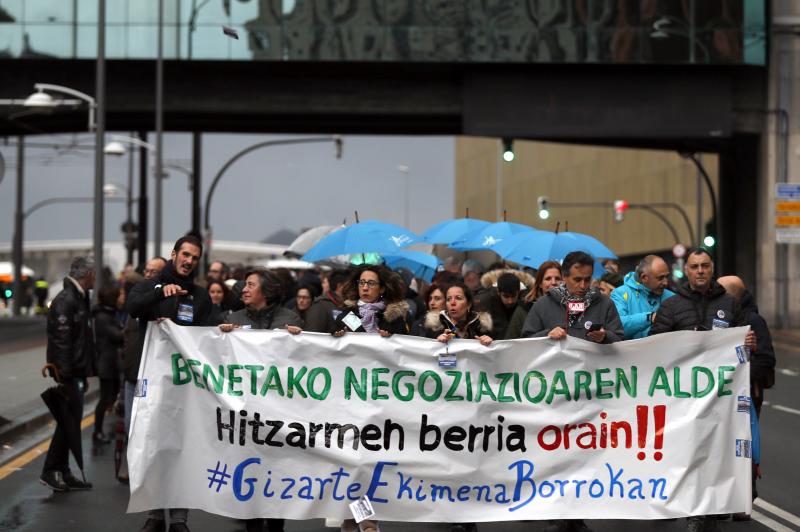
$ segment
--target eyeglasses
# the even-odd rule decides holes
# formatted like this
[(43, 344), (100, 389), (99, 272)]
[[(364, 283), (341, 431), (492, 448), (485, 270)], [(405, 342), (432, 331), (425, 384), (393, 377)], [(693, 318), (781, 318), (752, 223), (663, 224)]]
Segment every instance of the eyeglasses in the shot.
[(380, 281), (370, 280), (366, 280), (360, 279), (362, 280), (358, 280), (358, 285), (362, 287), (367, 286), (367, 287), (372, 288), (380, 285)]

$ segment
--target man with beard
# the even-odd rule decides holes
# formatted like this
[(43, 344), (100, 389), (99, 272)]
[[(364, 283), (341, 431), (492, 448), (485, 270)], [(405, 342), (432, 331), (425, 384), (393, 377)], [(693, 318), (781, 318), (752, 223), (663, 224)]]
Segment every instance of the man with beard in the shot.
[[(212, 313), (212, 303), (205, 289), (194, 284), (194, 278), (202, 253), (202, 243), (196, 236), (188, 235), (179, 239), (174, 245), (170, 260), (156, 279), (147, 279), (135, 285), (128, 297), (127, 310), (132, 317), (139, 319), (142, 325), (148, 321), (158, 321), (169, 319), (182, 326), (199, 326), (210, 325), (209, 320)], [(189, 532), (186, 522), (189, 510), (171, 508), (169, 512), (171, 522), (169, 526), (169, 532)], [(142, 532), (165, 532), (165, 521), (164, 510), (159, 509), (150, 511)], [(139, 331), (142, 342), (146, 332), (146, 327), (142, 326)]]

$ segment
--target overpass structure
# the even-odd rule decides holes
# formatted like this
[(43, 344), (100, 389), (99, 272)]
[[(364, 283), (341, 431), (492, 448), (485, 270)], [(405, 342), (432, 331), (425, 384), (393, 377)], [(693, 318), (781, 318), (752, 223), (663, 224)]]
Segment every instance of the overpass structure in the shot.
[[(776, 181), (789, 180), (792, 75), (792, 5), (772, 6), (769, 0), (622, 2), (614, 0), (571, 0), (562, 2), (390, 1), (165, 0), (164, 126), (168, 131), (399, 134), (435, 134), (483, 136), (716, 153), (720, 156), (718, 269), (738, 273), (757, 289), (764, 312), (771, 317), (792, 316), (800, 323), (800, 306), (789, 308), (789, 271), (798, 258), (770, 232)], [(0, 97), (25, 99), (37, 82), (48, 82), (93, 93), (97, 26), (94, 2), (28, 0), (0, 3)], [(108, 130), (148, 132), (154, 128), (157, 1), (114, 0), (107, 20), (106, 125)], [(59, 109), (44, 115), (13, 107), (0, 122), (0, 136), (86, 130), (85, 109)]]

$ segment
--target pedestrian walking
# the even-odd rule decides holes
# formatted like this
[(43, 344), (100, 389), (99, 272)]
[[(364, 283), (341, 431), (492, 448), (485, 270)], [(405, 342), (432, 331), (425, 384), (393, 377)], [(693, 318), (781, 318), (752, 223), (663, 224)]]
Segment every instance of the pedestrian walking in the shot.
[(111, 441), (104, 429), (105, 412), (113, 405), (120, 390), (120, 381), (119, 352), (123, 342), (122, 328), (118, 322), (116, 305), (120, 292), (119, 288), (113, 285), (106, 285), (98, 292), (98, 304), (93, 308), (96, 347), (95, 358), (96, 373), (100, 383), (100, 396), (95, 409), (95, 425), (92, 440), (95, 445), (104, 445)]
[(57, 424), (46, 456), (40, 481), (54, 491), (82, 490), (91, 489), (92, 484), (76, 477), (70, 471), (68, 457), (70, 443), (66, 434), (80, 434), (80, 425), (83, 412), (83, 400), (87, 385), (86, 379), (94, 373), (94, 346), (89, 291), (95, 285), (94, 260), (83, 255), (72, 259), (68, 275), (64, 280), (63, 288), (52, 301), (47, 317), (47, 362), (57, 369), (56, 379), (63, 398), (67, 405), (68, 416)]
[[(140, 319), (139, 336), (143, 346), (147, 322), (163, 319), (170, 319), (180, 326), (202, 326), (210, 324), (212, 307), (207, 291), (193, 282), (203, 249), (202, 243), (196, 236), (188, 235), (178, 239), (173, 248), (170, 259), (159, 275), (158, 279), (147, 279), (134, 286), (129, 296), (127, 306), (130, 316)], [(150, 511), (141, 532), (163, 532), (166, 528), (165, 511), (160, 509)], [(174, 509), (169, 509), (169, 532), (188, 532), (187, 520), (188, 516), (188, 509)]]

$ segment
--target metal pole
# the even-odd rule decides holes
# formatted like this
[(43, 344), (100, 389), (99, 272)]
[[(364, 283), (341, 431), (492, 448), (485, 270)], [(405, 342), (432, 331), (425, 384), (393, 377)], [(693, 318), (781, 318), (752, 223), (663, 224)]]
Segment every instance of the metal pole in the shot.
[(105, 0), (98, 0), (98, 41), (96, 67), (96, 107), (95, 144), (95, 178), (94, 201), (94, 243), (95, 279), (94, 294), (98, 294), (102, 287), (104, 266), (103, 261), (104, 235), (104, 145), (105, 123), (105, 21), (106, 17), (105, 8)]
[[(138, 223), (139, 227), (138, 234), (138, 265), (144, 265), (148, 259), (147, 254), (148, 230), (149, 221), (148, 216), (148, 156), (146, 147), (140, 146), (139, 151), (140, 155), (139, 168), (139, 190), (138, 213)], [(138, 136), (143, 141), (147, 140), (147, 136), (145, 132), (139, 132)]]
[(703, 197), (702, 186), (703, 188), (702, 176), (699, 170), (696, 170), (696, 233), (697, 231), (696, 240), (699, 246), (703, 241), (704, 224), (703, 213)]
[(192, 140), (193, 144), (192, 174), (190, 177), (190, 184), (192, 192), (192, 233), (202, 238), (201, 227), (202, 229), (201, 214), (201, 167), (202, 145), (202, 134), (199, 132), (193, 132)]
[(163, 4), (163, 0), (158, 1), (158, 40), (156, 70), (156, 110), (155, 114), (156, 136), (155, 200), (154, 255), (161, 255), (162, 239), (162, 230), (163, 172), (162, 164), (163, 160)]
[[(126, 256), (126, 264), (133, 264), (133, 251), (134, 245), (132, 241), (132, 232), (131, 227), (133, 216), (133, 183), (134, 161), (134, 155), (133, 150), (129, 150), (128, 155), (128, 175), (127, 192), (126, 215), (126, 232), (125, 236)], [(133, 136), (133, 132), (131, 132), (131, 136)]]
[(24, 174), (25, 140), (24, 136), (19, 136), (17, 146), (17, 168), (16, 201), (14, 223), (13, 261), (14, 265), (13, 296), (13, 316), (20, 316), (20, 302), (22, 298), (22, 266), (24, 253), (23, 252), (23, 237), (24, 215), (23, 207), (24, 193)]
[(498, 149), (496, 157), (496, 217), (497, 221), (502, 221), (503, 205), (503, 199), (502, 195), (503, 183), (503, 167), (502, 163), (503, 147), (502, 139), (498, 139), (497, 143)]

